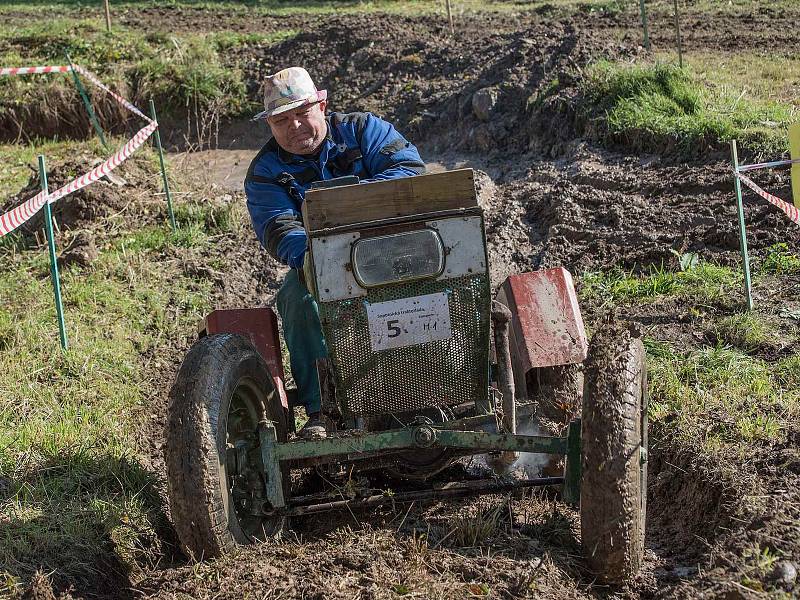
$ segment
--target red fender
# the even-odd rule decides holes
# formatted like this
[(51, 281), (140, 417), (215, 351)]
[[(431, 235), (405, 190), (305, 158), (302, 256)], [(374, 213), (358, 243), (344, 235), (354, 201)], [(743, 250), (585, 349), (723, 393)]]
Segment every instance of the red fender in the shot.
[(588, 349), (588, 342), (572, 278), (569, 272), (563, 267), (508, 276), (498, 292), (497, 299), (508, 307), (512, 314), (511, 340), (510, 340), (512, 359), (525, 373), (534, 368), (580, 363), (585, 360)]
[(244, 309), (215, 310), (206, 316), (201, 327), (200, 334), (236, 333), (246, 335), (264, 359), (272, 376), (283, 407), (288, 411), (289, 404), (284, 384), (285, 376), (280, 347), (278, 322), (274, 311), (270, 308), (252, 308)]

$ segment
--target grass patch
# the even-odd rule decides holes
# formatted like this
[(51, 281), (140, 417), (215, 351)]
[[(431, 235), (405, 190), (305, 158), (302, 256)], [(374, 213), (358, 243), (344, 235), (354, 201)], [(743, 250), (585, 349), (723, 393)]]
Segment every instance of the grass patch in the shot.
[[(800, 58), (775, 54), (758, 54), (744, 50), (735, 53), (716, 51), (693, 51), (684, 54), (684, 62), (700, 80), (721, 89), (728, 96), (743, 97), (759, 103), (770, 102), (783, 104), (793, 107), (796, 111), (800, 106)], [(665, 62), (676, 59), (664, 53), (657, 53), (655, 57)]]
[(773, 442), (779, 440), (787, 427), (800, 413), (800, 389), (787, 386), (785, 377), (789, 369), (797, 366), (798, 356), (780, 361), (776, 367), (731, 348), (720, 346), (704, 348), (688, 352), (678, 352), (665, 343), (649, 341), (647, 345), (650, 376), (650, 415), (653, 420), (666, 422), (673, 433), (681, 439), (697, 442), (710, 453), (731, 452), (744, 455), (752, 442)]
[[(789, 348), (795, 338), (768, 315), (752, 312), (727, 312), (741, 301), (742, 274), (737, 270), (700, 261), (685, 264), (684, 270), (671, 271), (661, 268), (639, 275), (618, 271), (586, 273), (580, 279), (580, 302), (594, 306), (595, 315), (615, 305), (623, 312), (648, 303), (665, 302), (671, 317), (678, 306), (694, 318), (677, 336), (672, 319), (664, 324), (664, 339), (659, 339), (662, 329), (657, 323), (649, 326), (645, 344), (648, 356), (650, 391), (650, 417), (671, 437), (723, 459), (728, 456), (738, 465), (755, 443), (769, 445), (783, 440), (800, 413), (800, 355), (792, 354), (776, 360), (755, 355), (766, 351)], [(687, 335), (697, 328), (707, 335)], [(720, 307), (726, 307), (723, 315), (718, 315)]]
[(715, 331), (717, 339), (723, 343), (750, 352), (766, 347), (772, 347), (773, 343), (776, 338), (777, 333), (763, 318), (752, 312), (742, 312), (724, 317), (715, 324)]
[(682, 271), (670, 271), (663, 267), (651, 269), (650, 274), (638, 275), (620, 270), (589, 272), (581, 276), (581, 298), (587, 302), (598, 303), (622, 303), (632, 301), (648, 301), (667, 296), (675, 296), (709, 302), (728, 297), (741, 286), (741, 275), (732, 269), (706, 262), (699, 262), (694, 266)]
[(64, 269), (62, 282), (70, 349), (64, 353), (60, 350), (45, 251), (31, 251), (3, 257), (10, 263), (0, 274), (0, 296), (6, 299), (0, 312), (0, 521), (6, 523), (0, 535), (0, 569), (10, 581), (26, 580), (40, 564), (57, 571), (55, 577), (86, 584), (106, 575), (97, 570), (117, 561), (127, 569), (155, 561), (160, 551), (158, 530), (165, 518), (151, 476), (137, 462), (130, 414), (143, 404), (148, 383), (141, 356), (157, 352), (164, 339), (177, 339), (190, 329), (207, 306), (209, 283), (174, 276), (146, 249), (112, 249), (101, 254), (90, 271)]
[(683, 153), (691, 153), (735, 139), (757, 155), (776, 155), (788, 149), (787, 128), (795, 113), (793, 106), (772, 100), (748, 97), (745, 93), (735, 94), (734, 90), (713, 79), (711, 70), (702, 78), (692, 70), (665, 64), (630, 66), (601, 61), (592, 65), (581, 87), (587, 103), (587, 117), (598, 122), (601, 137), (643, 149), (658, 150), (673, 146)]
[(500, 504), (494, 508), (480, 511), (476, 514), (465, 514), (456, 516), (452, 521), (451, 544), (460, 547), (475, 547), (481, 545), (494, 536), (498, 531), (503, 510), (507, 508), (505, 504)]
[(788, 275), (800, 273), (800, 256), (791, 251), (788, 244), (784, 242), (773, 245), (767, 249), (767, 253), (760, 265), (760, 269), (762, 273), (771, 273), (781, 275)]
[[(142, 434), (133, 419), (146, 405), (154, 389), (151, 364), (163, 361), (172, 343), (190, 333), (207, 310), (212, 282), (201, 274), (189, 273), (163, 257), (170, 247), (206, 245), (210, 236), (228, 230), (237, 222), (223, 206), (178, 202), (177, 209), (182, 227), (174, 235), (166, 224), (127, 231), (129, 215), (121, 215), (106, 226), (98, 257), (88, 268), (70, 267), (62, 269), (62, 290), (70, 349), (60, 350), (46, 248), (29, 248), (19, 236), (1, 237), (0, 307), (0, 596), (14, 593), (41, 567), (57, 585), (74, 584), (80, 592), (123, 583), (139, 569), (152, 567), (164, 552), (166, 516), (152, 474), (145, 469), (137, 453)], [(23, 149), (33, 155), (43, 152), (52, 157), (86, 150), (76, 143), (54, 143)]]

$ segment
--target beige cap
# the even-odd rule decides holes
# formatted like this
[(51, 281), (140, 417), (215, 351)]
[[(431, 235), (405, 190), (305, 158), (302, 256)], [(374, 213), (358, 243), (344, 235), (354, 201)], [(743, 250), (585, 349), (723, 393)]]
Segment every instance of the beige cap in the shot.
[(303, 67), (289, 67), (269, 76), (264, 83), (264, 102), (265, 110), (254, 116), (254, 120), (265, 118), (305, 105), (327, 99), (327, 91), (317, 89), (308, 72)]

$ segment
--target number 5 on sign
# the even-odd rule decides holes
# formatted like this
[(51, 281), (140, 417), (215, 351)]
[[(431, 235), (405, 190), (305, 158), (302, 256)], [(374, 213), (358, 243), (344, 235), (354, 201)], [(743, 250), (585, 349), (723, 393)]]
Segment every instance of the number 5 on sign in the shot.
[(446, 339), (452, 336), (447, 293), (443, 292), (366, 305), (367, 316), (369, 327), (371, 347), (374, 352), (420, 344)]
[[(795, 123), (789, 127), (789, 134), (790, 156), (791, 160), (800, 160), (800, 123)], [(793, 201), (795, 206), (800, 208), (800, 164), (793, 164), (791, 168), (791, 174)]]

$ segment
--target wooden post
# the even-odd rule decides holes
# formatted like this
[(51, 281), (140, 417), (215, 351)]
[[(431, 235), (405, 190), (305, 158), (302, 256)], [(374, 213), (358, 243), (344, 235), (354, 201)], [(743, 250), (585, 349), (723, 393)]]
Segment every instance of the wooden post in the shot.
[[(49, 202), (45, 202), (44, 207), (44, 222), (48, 245), (50, 263), (51, 279), (54, 291), (55, 304), (59, 331), (60, 344), (63, 350), (68, 349), (68, 343), (64, 318), (56, 253), (52, 221), (52, 212)], [(45, 157), (39, 154), (38, 159), (41, 187), (46, 197), (49, 193), (45, 162)]]
[(110, 13), (109, 0), (104, 0), (105, 17), (107, 33), (111, 31), (111, 17)]
[(451, 4), (451, 0), (446, 0), (446, 7), (451, 34), (452, 35), (456, 34), (455, 33), (454, 28), (454, 23), (452, 13)]
[(745, 223), (744, 219), (741, 183), (738, 176), (739, 170), (736, 140), (732, 140), (731, 145), (732, 163), (734, 171), (735, 189), (737, 200), (738, 221), (739, 225), (740, 247), (744, 268), (744, 280), (746, 296), (746, 301), (748, 310), (752, 310), (754, 305), (752, 295), (749, 258), (747, 244)]
[(682, 54), (682, 44), (680, 28), (679, 19), (678, 3), (677, 0), (673, 0), (674, 10), (674, 17), (676, 33), (677, 41), (677, 45), (679, 61), (679, 66), (682, 70), (683, 67)]

